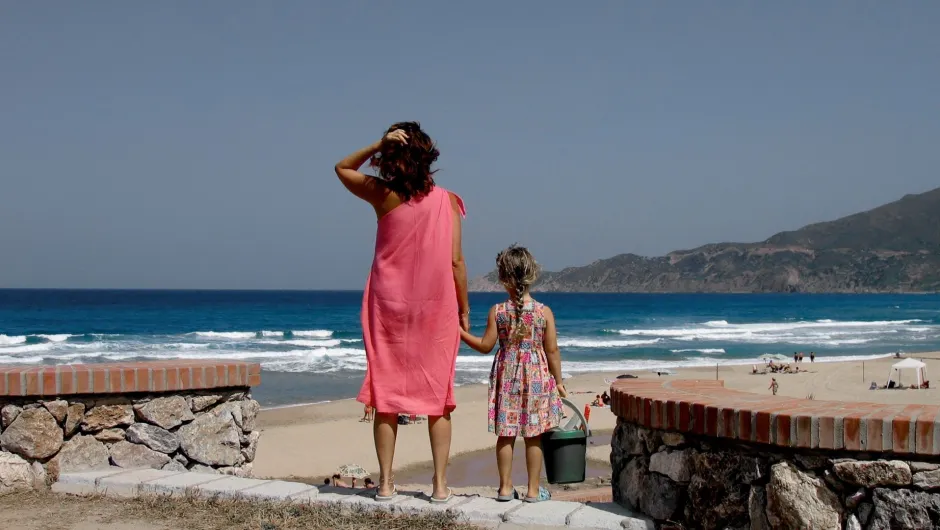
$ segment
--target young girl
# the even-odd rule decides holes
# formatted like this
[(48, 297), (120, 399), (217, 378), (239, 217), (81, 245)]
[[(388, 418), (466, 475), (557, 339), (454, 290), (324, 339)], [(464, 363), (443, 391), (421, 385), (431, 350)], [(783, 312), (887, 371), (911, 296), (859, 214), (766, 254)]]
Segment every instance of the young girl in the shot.
[(568, 397), (562, 381), (560, 356), (553, 313), (548, 307), (532, 299), (528, 291), (538, 276), (538, 266), (528, 250), (514, 245), (500, 253), (497, 258), (498, 277), (510, 297), (509, 301), (494, 306), (489, 312), (487, 327), (482, 339), (462, 330), (461, 335), (467, 345), (483, 354), (491, 353), (498, 340), (500, 346), (491, 371), (489, 390), (489, 430), (498, 436), (496, 450), (500, 484), (496, 500), (507, 501), (519, 498), (513, 487), (511, 476), (514, 444), (517, 436), (522, 436), (525, 442), (528, 483), (526, 502), (538, 502), (550, 499), (549, 491), (539, 485), (543, 455), (540, 443), (540, 435), (559, 424), (562, 414), (561, 397)]

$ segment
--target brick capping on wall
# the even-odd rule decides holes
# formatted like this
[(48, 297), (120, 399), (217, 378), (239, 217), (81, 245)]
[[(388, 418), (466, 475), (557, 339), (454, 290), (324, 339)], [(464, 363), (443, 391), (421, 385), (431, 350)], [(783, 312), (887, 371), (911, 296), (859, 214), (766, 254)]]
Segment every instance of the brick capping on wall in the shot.
[(52, 397), (57, 396), (132, 393), (157, 393), (220, 388), (256, 386), (260, 384), (261, 373), (260, 364), (236, 361), (190, 360), (171, 360), (170, 361), (132, 362), (25, 367), (21, 366), (0, 366), (0, 397)]
[(850, 402), (824, 401), (757, 394), (724, 388), (724, 381), (708, 380), (625, 380), (615, 381), (611, 387), (611, 409), (620, 419), (650, 428), (793, 448), (874, 452), (940, 456), (940, 405), (897, 405)]

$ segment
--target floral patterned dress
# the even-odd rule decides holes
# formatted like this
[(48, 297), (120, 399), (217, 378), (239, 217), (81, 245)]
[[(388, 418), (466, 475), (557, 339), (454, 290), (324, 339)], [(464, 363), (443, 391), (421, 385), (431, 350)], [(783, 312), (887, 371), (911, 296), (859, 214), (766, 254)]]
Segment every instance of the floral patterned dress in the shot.
[(513, 337), (513, 328), (517, 317), (514, 303), (510, 301), (496, 306), (496, 322), (499, 339), (499, 348), (491, 370), (489, 390), (489, 431), (503, 437), (535, 437), (558, 425), (562, 416), (562, 406), (556, 387), (556, 382), (550, 372), (543, 344), (543, 339), (546, 323), (544, 315), (544, 305), (532, 300), (523, 305), (521, 316), (526, 327), (526, 333), (520, 340)]

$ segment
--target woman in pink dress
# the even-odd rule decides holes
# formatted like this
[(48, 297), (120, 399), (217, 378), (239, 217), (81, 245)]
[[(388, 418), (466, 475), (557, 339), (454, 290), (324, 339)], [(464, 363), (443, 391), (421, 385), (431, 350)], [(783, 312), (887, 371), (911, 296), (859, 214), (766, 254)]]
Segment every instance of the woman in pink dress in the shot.
[[(466, 271), (461, 248), (461, 224), (465, 209), (460, 198), (435, 184), (431, 167), (440, 155), (431, 139), (416, 122), (405, 122), (392, 125), (382, 139), (349, 155), (335, 166), (336, 175), (350, 192), (372, 205), (378, 220), (374, 260), (364, 293), (361, 319), (368, 366), (358, 400), (375, 411), (373, 431), (380, 472), (376, 500), (390, 501), (396, 494), (391, 475), (399, 414), (427, 415), (434, 468), (432, 502), (445, 503), (452, 497), (445, 479), (451, 440), (450, 414), (456, 406), (453, 393), (454, 378), (461, 328), (469, 330), (469, 308)], [(374, 178), (358, 170), (369, 159), (379, 174)]]

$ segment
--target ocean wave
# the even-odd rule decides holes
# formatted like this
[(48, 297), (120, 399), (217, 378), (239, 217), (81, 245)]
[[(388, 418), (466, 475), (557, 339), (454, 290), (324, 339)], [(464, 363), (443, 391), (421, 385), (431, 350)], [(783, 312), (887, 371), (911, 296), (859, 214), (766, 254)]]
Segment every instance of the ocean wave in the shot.
[(586, 348), (610, 348), (638, 346), (655, 344), (663, 340), (659, 338), (643, 340), (600, 340), (576, 338), (570, 339), (559, 339), (558, 344), (561, 347)]
[(39, 334), (35, 336), (50, 342), (64, 342), (74, 336), (70, 334)]
[(40, 356), (26, 357), (19, 357), (7, 355), (0, 355), (0, 363), (5, 364), (38, 364), (43, 362), (44, 358)]
[(712, 335), (719, 336), (731, 333), (735, 334), (781, 332), (817, 328), (853, 328), (902, 326), (923, 321), (916, 319), (910, 320), (884, 321), (839, 321), (817, 322), (801, 321), (789, 323), (764, 323), (730, 324), (726, 321), (708, 321), (703, 326), (672, 328), (650, 329), (626, 329), (614, 330), (618, 334), (628, 336), (651, 336), (672, 337), (696, 335), (701, 336), (707, 336)]
[(719, 320), (717, 321), (710, 321), (704, 323), (706, 324), (703, 325), (714, 327), (723, 327), (731, 325), (725, 320)]
[(291, 334), (296, 337), (315, 338), (328, 338), (333, 336), (334, 332), (331, 330), (301, 330), (299, 331), (292, 331)]
[(699, 324), (656, 329), (621, 329), (608, 331), (626, 337), (657, 337), (665, 340), (683, 342), (721, 342), (759, 344), (806, 344), (821, 347), (865, 344), (879, 340), (899, 340), (891, 337), (908, 337), (913, 333), (921, 333), (940, 329), (936, 326), (910, 325), (925, 322), (919, 319), (870, 321), (836, 321), (823, 319), (816, 321), (802, 321), (767, 323), (746, 323), (736, 324), (723, 320), (714, 320)]
[(721, 348), (706, 348), (696, 349), (675, 349), (669, 350), (673, 353), (686, 353), (697, 352), (705, 354), (722, 354), (726, 353), (725, 349)]
[(342, 344), (342, 340), (333, 339), (325, 340), (296, 339), (281, 341), (281, 344), (304, 347), (315, 348), (331, 348)]
[(0, 333), (0, 346), (8, 345), (21, 344), (26, 342), (27, 338), (26, 336), (8, 336)]
[(200, 331), (189, 334), (191, 335), (211, 339), (228, 339), (239, 340), (252, 339), (258, 337), (258, 332), (227, 332), (205, 331)]
[(37, 344), (28, 344), (16, 346), (0, 347), (0, 354), (5, 355), (24, 353), (28, 353), (45, 352), (50, 350), (54, 347), (52, 343), (41, 343)]

